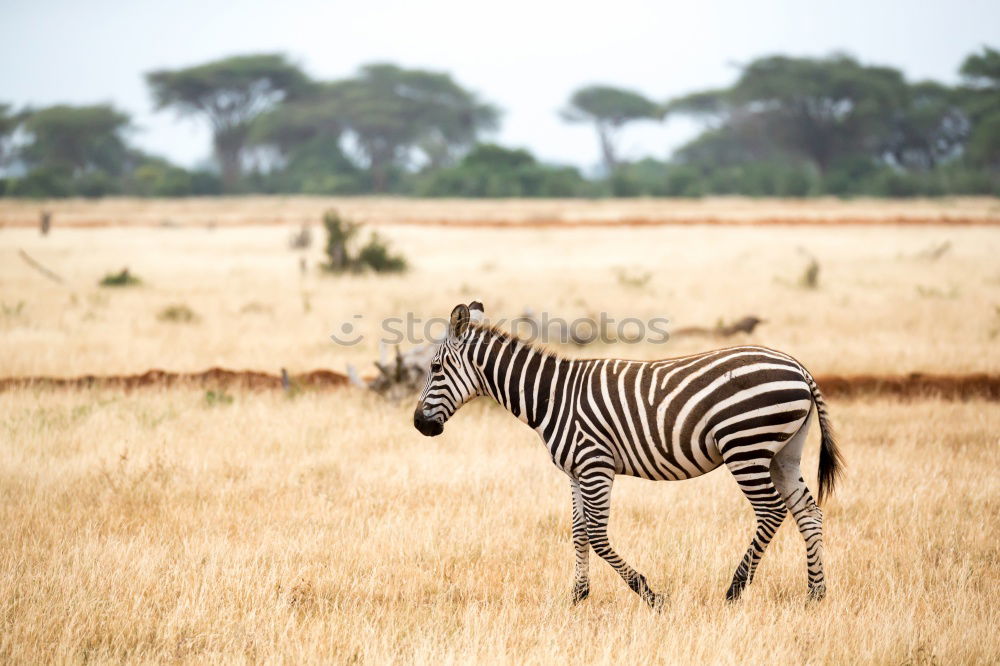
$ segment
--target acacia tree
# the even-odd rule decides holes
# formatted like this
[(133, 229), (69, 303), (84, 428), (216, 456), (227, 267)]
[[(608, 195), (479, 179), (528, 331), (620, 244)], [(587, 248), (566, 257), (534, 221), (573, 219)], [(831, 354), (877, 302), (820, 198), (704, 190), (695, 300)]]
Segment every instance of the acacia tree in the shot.
[(344, 129), (336, 102), (329, 94), (324, 92), (324, 86), (320, 84), (315, 92), (307, 97), (283, 103), (260, 115), (253, 123), (250, 139), (253, 144), (272, 147), (281, 155), (286, 157), (302, 146), (320, 138), (339, 139)]
[(893, 68), (865, 66), (848, 56), (836, 55), (826, 58), (799, 58), (776, 56), (758, 59), (746, 66), (732, 88), (688, 95), (666, 104), (666, 113), (681, 113), (714, 119), (732, 140), (750, 143), (763, 137), (779, 152), (797, 156), (810, 162), (821, 172), (826, 172), (836, 159), (859, 156), (874, 157), (883, 149), (884, 138), (890, 130), (893, 119), (907, 101), (907, 87), (901, 73)]
[(479, 101), (476, 95), (460, 86), (447, 74), (414, 69), (406, 69), (390, 64), (373, 64), (362, 67), (356, 77), (331, 84), (327, 89), (338, 117), (349, 131), (370, 173), (373, 189), (380, 193), (388, 188), (390, 167), (401, 165), (413, 150), (420, 150), (432, 165), (441, 165), (474, 143), (480, 132), (495, 128), (499, 112), (492, 106)]
[(344, 127), (335, 98), (331, 95), (328, 84), (317, 84), (316, 89), (306, 97), (282, 103), (255, 119), (248, 142), (253, 146), (265, 149), (275, 159), (270, 172), (272, 184), (286, 191), (330, 194), (357, 191), (360, 186), (358, 169), (345, 154), (341, 144)]
[(757, 107), (767, 123), (768, 134), (776, 138), (791, 151), (797, 151), (812, 161), (821, 172), (826, 172), (833, 161), (840, 157), (876, 153), (879, 135), (885, 132), (893, 112), (902, 105), (906, 94), (906, 87), (901, 73), (893, 68), (864, 66), (849, 56), (839, 55), (824, 59), (778, 57), (764, 58), (749, 64), (732, 91), (732, 100), (749, 114)]
[(972, 54), (966, 58), (961, 67), (960, 72), (964, 80), (966, 100), (965, 107), (973, 123), (973, 127), (968, 146), (969, 157), (973, 163), (991, 167), (995, 169), (1000, 168), (1000, 51), (985, 46), (981, 53)]
[(954, 89), (932, 81), (925, 81), (908, 86), (905, 103), (892, 118), (884, 146), (889, 158), (898, 166), (921, 170), (933, 169), (940, 163), (958, 155), (969, 136), (970, 126), (968, 117), (961, 108), (960, 93)]
[(658, 120), (661, 116), (659, 106), (639, 93), (625, 89), (602, 85), (593, 85), (579, 89), (573, 93), (566, 108), (561, 114), (568, 122), (584, 122), (593, 124), (598, 134), (605, 170), (610, 174), (618, 164), (615, 142), (615, 136), (620, 129), (629, 123), (641, 120)]
[(120, 175), (127, 166), (129, 151), (124, 135), (131, 123), (129, 115), (116, 110), (109, 105), (77, 106), (58, 105), (25, 112), (22, 126), (28, 137), (28, 141), (18, 155), (28, 168), (42, 167), (67, 170), (75, 176), (88, 171), (102, 171), (109, 175)]
[(0, 168), (5, 167), (10, 159), (12, 154), (12, 139), (23, 119), (22, 115), (14, 112), (10, 104), (0, 103)]
[(220, 167), (225, 188), (230, 191), (234, 189), (241, 174), (242, 159), (252, 121), (279, 102), (302, 94), (310, 88), (310, 82), (302, 71), (280, 54), (258, 54), (232, 57), (184, 69), (155, 71), (147, 74), (146, 78), (158, 109), (172, 107), (183, 115), (199, 115), (207, 118), (212, 127), (214, 152)]

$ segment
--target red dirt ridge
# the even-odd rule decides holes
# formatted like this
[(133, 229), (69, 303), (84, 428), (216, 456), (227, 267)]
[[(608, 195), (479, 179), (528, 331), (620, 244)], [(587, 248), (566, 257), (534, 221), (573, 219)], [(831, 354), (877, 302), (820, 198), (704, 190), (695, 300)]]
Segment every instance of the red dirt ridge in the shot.
[[(816, 380), (825, 396), (832, 398), (855, 398), (871, 396), (882, 396), (903, 399), (934, 397), (951, 400), (983, 399), (1000, 402), (1000, 375), (982, 373), (962, 374), (935, 374), (911, 373), (904, 375), (835, 375), (817, 376)], [(150, 387), (186, 387), (225, 388), (259, 390), (283, 388), (281, 375), (251, 370), (234, 370), (215, 367), (202, 372), (183, 373), (152, 369), (141, 374), (127, 375), (87, 375), (76, 377), (16, 377), (0, 378), (0, 392), (23, 388), (58, 388), (62, 389), (117, 388), (128, 390)], [(347, 375), (326, 369), (317, 370), (290, 376), (290, 384), (301, 389), (327, 389), (344, 387), (349, 384)]]

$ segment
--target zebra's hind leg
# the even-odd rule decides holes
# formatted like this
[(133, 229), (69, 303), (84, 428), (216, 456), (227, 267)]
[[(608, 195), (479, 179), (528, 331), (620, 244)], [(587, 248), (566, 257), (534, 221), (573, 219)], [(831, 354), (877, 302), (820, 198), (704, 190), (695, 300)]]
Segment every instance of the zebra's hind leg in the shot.
[(579, 481), (571, 477), (570, 483), (572, 494), (572, 532), (576, 558), (575, 563), (575, 571), (572, 601), (574, 605), (581, 602), (589, 596), (589, 563), (590, 545), (587, 530), (587, 523), (584, 511), (584, 503)]
[(579, 481), (587, 525), (587, 532), (590, 545), (599, 556), (606, 561), (641, 598), (653, 609), (661, 611), (665, 598), (653, 592), (650, 588), (645, 577), (633, 568), (615, 552), (608, 540), (607, 531), (610, 512), (610, 502), (614, 473), (609, 464), (600, 463), (592, 464), (581, 473)]
[(803, 446), (811, 421), (811, 417), (785, 446), (775, 456), (771, 464), (772, 479), (792, 514), (806, 545), (807, 567), (810, 599), (821, 600), (826, 595), (826, 587), (823, 563), (823, 515), (804, 481), (800, 467), (800, 460)]
[(752, 541), (734, 574), (732, 582), (726, 593), (726, 601), (734, 601), (738, 599), (746, 586), (752, 582), (755, 571), (768, 545), (787, 514), (787, 508), (785, 502), (772, 483), (770, 467), (772, 452), (768, 450), (762, 452), (760, 457), (747, 459), (738, 454), (727, 457), (725, 462), (753, 508), (756, 520), (756, 528)]

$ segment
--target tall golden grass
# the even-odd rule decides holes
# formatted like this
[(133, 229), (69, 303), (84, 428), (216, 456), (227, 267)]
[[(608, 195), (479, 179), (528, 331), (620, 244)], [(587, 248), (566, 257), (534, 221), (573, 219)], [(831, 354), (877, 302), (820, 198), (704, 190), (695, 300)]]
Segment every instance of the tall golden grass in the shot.
[[(670, 600), (663, 614), (651, 613), (598, 558), (592, 557), (592, 597), (575, 609), (569, 603), (573, 563), (568, 485), (530, 430), (482, 400), (463, 409), (436, 440), (420, 437), (409, 424), (410, 404), (396, 407), (354, 390), (320, 394), (235, 393), (229, 400), (206, 400), (205, 392), (144, 390), (133, 393), (17, 391), (0, 395), (3, 420), (0, 442), (0, 661), (19, 663), (62, 662), (515, 663), (995, 663), (1000, 656), (996, 635), (1000, 586), (998, 455), (999, 411), (987, 402), (837, 402), (832, 407), (850, 470), (825, 510), (829, 598), (807, 606), (804, 546), (792, 523), (784, 524), (763, 560), (757, 579), (739, 604), (725, 605), (724, 590), (753, 530), (750, 508), (725, 470), (679, 484), (618, 479), (612, 511), (611, 540)], [(803, 467), (813, 484), (817, 443), (810, 441)]]
[[(532, 432), (484, 400), (463, 408), (437, 440), (422, 438), (410, 426), (412, 404), (393, 405), (357, 389), (281, 393), (209, 386), (135, 390), (18, 388), (0, 391), (0, 662), (425, 663), (989, 663), (1000, 661), (996, 629), (1000, 624), (1000, 413), (995, 402), (833, 400), (832, 407), (849, 471), (826, 511), (829, 597), (807, 606), (804, 547), (791, 522), (780, 530), (742, 602), (726, 606), (724, 592), (752, 533), (752, 512), (726, 471), (679, 484), (619, 479), (612, 511), (611, 542), (670, 599), (663, 614), (652, 614), (604, 563), (592, 556), (592, 597), (575, 609), (571, 605), (570, 488)], [(356, 364), (364, 373), (378, 353), (379, 320), (392, 316), (443, 317), (459, 302), (481, 299), (491, 317), (515, 317), (526, 307), (560, 316), (669, 317), (672, 327), (706, 326), (754, 313), (767, 321), (750, 336), (673, 338), (665, 344), (558, 346), (565, 355), (658, 358), (734, 343), (759, 343), (791, 352), (817, 375), (1000, 372), (1000, 228), (984, 225), (533, 227), (533, 222), (640, 219), (804, 220), (996, 219), (996, 199), (921, 202), (466, 202), (249, 198), (205, 201), (0, 202), (0, 377), (202, 371), (211, 366), (293, 373)], [(289, 231), (331, 205), (372, 224), (411, 260), (406, 276), (323, 276), (320, 232), (307, 252), (289, 250)], [(100, 288), (99, 279), (126, 266), (144, 281), (138, 288)], [(337, 346), (327, 337), (347, 320), (368, 336), (355, 347)], [(442, 220), (524, 223), (518, 229), (416, 226)], [(55, 211), (53, 232), (44, 239), (31, 227), (42, 208)], [(19, 249), (63, 277), (57, 285), (19, 258)], [(820, 263), (818, 287), (799, 284), (811, 255)], [(814, 433), (803, 464), (813, 486), (817, 446)], [(191, 311), (192, 317), (164, 317), (166, 309)]]

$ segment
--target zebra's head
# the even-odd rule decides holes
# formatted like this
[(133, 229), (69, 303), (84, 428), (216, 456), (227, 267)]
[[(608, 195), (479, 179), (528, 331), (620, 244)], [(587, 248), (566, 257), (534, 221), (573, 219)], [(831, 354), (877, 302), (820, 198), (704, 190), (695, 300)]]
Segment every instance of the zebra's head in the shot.
[(414, 427), (425, 436), (437, 436), (443, 432), (445, 422), (465, 403), (481, 393), (479, 374), (469, 361), (465, 353), (471, 323), (482, 321), (484, 313), (483, 304), (475, 301), (468, 306), (461, 304), (455, 307), (451, 315), (447, 337), (440, 345), (431, 362), (424, 387), (419, 397), (414, 414)]

